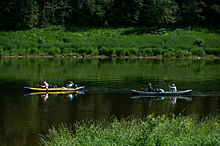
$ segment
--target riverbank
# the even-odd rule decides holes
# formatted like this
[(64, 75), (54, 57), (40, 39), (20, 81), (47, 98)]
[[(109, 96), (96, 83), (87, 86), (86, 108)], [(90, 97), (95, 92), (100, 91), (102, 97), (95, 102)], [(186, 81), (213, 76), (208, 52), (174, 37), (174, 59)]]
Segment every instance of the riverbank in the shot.
[(196, 60), (219, 60), (220, 58), (220, 57), (212, 56), (205, 56), (201, 57), (197, 56), (179, 57), (164, 57), (161, 55), (159, 56), (119, 56), (121, 57), (117, 56), (110, 56), (112, 57), (106, 56), (0, 56), (0, 58), (74, 58), (78, 59), (82, 58), (87, 59), (181, 59), (185, 60), (183, 59)]
[(192, 29), (181, 29), (169, 30), (161, 29), (157, 30), (152, 28), (144, 28), (146, 27), (138, 28), (135, 27), (131, 28), (77, 28), (76, 27), (68, 28), (61, 26), (52, 26), (54, 27), (42, 28), (36, 28), (28, 30), (16, 31), (0, 32), (0, 56), (24, 56), (28, 57), (33, 56), (40, 56), (79, 57), (94, 57), (96, 58), (100, 56), (130, 58), (134, 57), (141, 58), (161, 58), (195, 58), (196, 56), (210, 58), (218, 58), (220, 54), (220, 38), (218, 30), (198, 29), (190, 30)]
[(73, 126), (65, 124), (61, 124), (57, 129), (53, 127), (49, 129), (49, 133), (45, 136), (41, 136), (41, 144), (44, 145), (211, 145), (216, 146), (220, 144), (220, 115), (210, 115), (203, 119), (202, 120), (195, 116), (175, 116), (173, 115), (169, 117), (164, 115), (158, 116), (149, 115), (147, 118), (141, 119), (124, 119), (120, 120), (114, 119), (108, 124), (104, 122), (93, 121), (89, 121), (78, 123)]

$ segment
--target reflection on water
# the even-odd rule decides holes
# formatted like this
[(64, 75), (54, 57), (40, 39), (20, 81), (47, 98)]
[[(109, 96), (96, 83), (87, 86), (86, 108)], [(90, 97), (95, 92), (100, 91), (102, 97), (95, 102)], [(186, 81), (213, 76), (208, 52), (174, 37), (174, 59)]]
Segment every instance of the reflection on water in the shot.
[(25, 93), (24, 96), (36, 95), (40, 95), (38, 96), (42, 97), (43, 101), (46, 103), (49, 98), (49, 97), (53, 97), (53, 98), (58, 96), (60, 95), (64, 95), (66, 96), (65, 100), (66, 98), (69, 99), (71, 101), (76, 97), (81, 94), (85, 94), (84, 90), (79, 90), (81, 91), (70, 91), (54, 92), (33, 92)]
[(166, 101), (170, 104), (174, 105), (176, 104), (178, 99), (181, 100), (192, 101), (192, 97), (186, 96), (147, 96), (139, 95), (137, 96), (132, 96), (131, 99), (146, 98), (148, 98), (150, 100), (149, 105), (150, 107), (152, 104), (152, 102), (162, 101)]
[[(168, 60), (122, 59), (84, 59), (62, 58), (0, 58), (0, 145), (38, 145), (39, 139), (39, 134), (47, 133), (48, 128), (54, 125), (60, 124), (62, 122), (73, 123), (85, 119), (91, 119), (100, 120), (107, 119), (114, 115), (119, 118), (134, 115), (140, 117), (144, 117), (148, 114), (168, 114), (172, 113), (177, 114), (197, 114), (204, 116), (212, 112), (219, 112), (220, 106), (220, 60), (207, 61), (203, 60)], [(146, 87), (149, 81), (154, 88), (160, 88), (168, 90), (164, 80), (175, 84), (179, 90), (193, 89), (192, 97), (173, 97), (131, 98), (130, 89), (139, 90)], [(54, 94), (46, 93), (40, 94), (24, 95), (23, 86), (33, 87), (45, 80), (62, 88), (65, 80), (71, 80), (80, 85), (85, 85), (86, 89), (85, 94), (76, 93)]]

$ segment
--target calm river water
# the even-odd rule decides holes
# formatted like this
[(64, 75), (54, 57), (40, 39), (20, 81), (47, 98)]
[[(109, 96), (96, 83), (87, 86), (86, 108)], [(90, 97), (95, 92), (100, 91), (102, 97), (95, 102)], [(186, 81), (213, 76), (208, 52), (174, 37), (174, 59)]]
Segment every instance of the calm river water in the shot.
[[(114, 115), (118, 118), (131, 116), (144, 117), (150, 113), (159, 114), (197, 114), (203, 117), (210, 113), (220, 113), (220, 61), (216, 60), (156, 60), (134, 59), (82, 59), (60, 58), (0, 58), (0, 145), (39, 145), (39, 134), (45, 134), (50, 126), (59, 124), (62, 122), (71, 123), (85, 119), (104, 120), (108, 119)], [(158, 97), (154, 98), (144, 97), (135, 97), (130, 94), (130, 89), (135, 89), (140, 90), (140, 88), (146, 87), (148, 82), (151, 82), (154, 88), (162, 88), (167, 90), (167, 86), (163, 80), (167, 80), (170, 84), (174, 82), (179, 90), (192, 89), (193, 93), (192, 96), (182, 97), (177, 98), (173, 97)], [(65, 80), (71, 80), (79, 85), (83, 85), (87, 87), (84, 92), (69, 94), (53, 94), (29, 95), (24, 92), (23, 87), (26, 86), (33, 87), (45, 80), (50, 84), (54, 84), (58, 86), (65, 86)]]

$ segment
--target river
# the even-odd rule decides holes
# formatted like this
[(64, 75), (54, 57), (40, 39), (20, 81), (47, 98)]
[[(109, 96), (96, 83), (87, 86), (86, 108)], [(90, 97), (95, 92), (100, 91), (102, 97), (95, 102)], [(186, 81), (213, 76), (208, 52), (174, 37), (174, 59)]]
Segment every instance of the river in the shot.
[[(70, 123), (87, 119), (100, 120), (107, 120), (114, 115), (119, 118), (132, 116), (141, 117), (151, 114), (185, 114), (195, 114), (204, 117), (210, 113), (220, 113), (220, 60), (173, 60), (169, 59), (165, 60), (143, 59), (85, 59), (63, 58), (0, 58), (0, 145), (39, 145), (39, 134), (46, 134), (49, 127), (53, 125), (57, 125), (63, 122)], [(59, 86), (61, 87), (65, 85), (65, 80), (71, 80), (80, 86), (86, 86), (85, 91), (69, 94), (29, 94), (23, 91), (23, 86), (34, 87), (38, 84), (42, 84), (44, 80), (50, 84)], [(139, 90), (142, 88), (147, 87), (147, 83), (150, 82), (154, 88), (161, 88), (168, 90), (165, 80), (170, 84), (175, 83), (178, 90), (193, 89), (192, 95), (181, 97), (139, 97), (131, 95), (130, 90), (133, 89)]]

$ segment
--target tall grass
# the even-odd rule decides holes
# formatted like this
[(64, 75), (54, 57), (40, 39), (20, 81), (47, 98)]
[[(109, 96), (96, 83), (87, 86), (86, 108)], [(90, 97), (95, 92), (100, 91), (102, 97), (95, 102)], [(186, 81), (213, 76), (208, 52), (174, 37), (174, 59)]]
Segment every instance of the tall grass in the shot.
[(146, 29), (126, 28), (77, 28), (67, 29), (62, 26), (54, 26), (46, 28), (36, 28), (28, 30), (4, 32), (0, 32), (0, 50), (1, 56), (13, 55), (17, 56), (18, 55), (40, 55), (63, 56), (70, 56), (74, 55), (89, 56), (102, 55), (111, 57), (112, 56), (153, 56), (162, 55), (165, 57), (169, 57), (198, 56), (210, 55), (219, 56), (220, 52), (220, 37), (218, 33), (204, 29), (192, 30), (182, 29), (178, 29), (170, 31), (163, 30), (163, 31), (146, 32)]
[(41, 145), (209, 145), (216, 146), (220, 144), (220, 115), (214, 116), (209, 116), (203, 119), (202, 120), (195, 116), (175, 116), (173, 115), (170, 117), (164, 115), (158, 116), (149, 115), (149, 116), (143, 119), (137, 119), (133, 118), (128, 120), (128, 119), (117, 120), (116, 118), (109, 123), (110, 124), (105, 124), (105, 122), (89, 121), (78, 123), (73, 126), (64, 124), (62, 124), (57, 128), (51, 127), (48, 134), (40, 138)]

